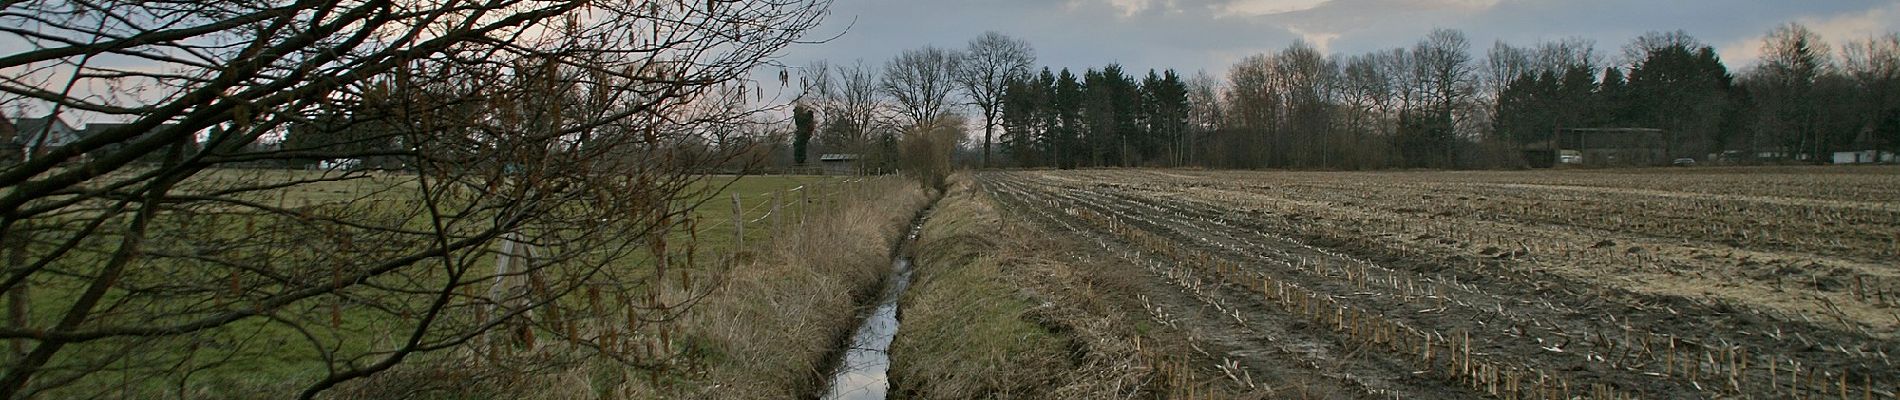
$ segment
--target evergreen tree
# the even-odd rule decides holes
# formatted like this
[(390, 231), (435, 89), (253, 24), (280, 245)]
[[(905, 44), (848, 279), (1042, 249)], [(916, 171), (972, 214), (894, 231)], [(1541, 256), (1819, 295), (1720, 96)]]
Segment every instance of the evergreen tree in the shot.
[(1078, 140), (1082, 129), (1082, 111), (1085, 99), (1084, 89), (1077, 76), (1065, 68), (1055, 78), (1050, 86), (1052, 95), (1048, 115), (1050, 151), (1057, 166), (1066, 169), (1075, 168), (1087, 151)]
[(1031, 76), (1023, 76), (1013, 79), (1007, 84), (1001, 100), (1001, 122), (1003, 126), (1003, 134), (1001, 140), (1002, 153), (1014, 160), (1021, 166), (1042, 166), (1047, 152), (1042, 145), (1047, 132), (1046, 115), (1050, 105), (1049, 80), (1053, 80), (1053, 74), (1045, 67), (1040, 74), (1047, 80)]
[(807, 161), (810, 141), (816, 129), (815, 117), (811, 109), (801, 102), (794, 106), (794, 131), (793, 151), (794, 165), (804, 165)]
[(1627, 126), (1629, 121), (1628, 90), (1627, 77), (1622, 68), (1615, 66), (1605, 67), (1593, 103), (1596, 107), (1591, 110), (1591, 118), (1588, 124), (1598, 126)]
[(1626, 108), (1630, 111), (1625, 122), (1642, 127), (1662, 129), (1675, 138), (1670, 145), (1675, 157), (1703, 154), (1718, 150), (1730, 139), (1722, 128), (1732, 89), (1732, 79), (1711, 47), (1703, 46), (1692, 48), (1686, 43), (1650, 49), (1641, 62), (1632, 68), (1627, 86)]
[(1186, 82), (1174, 70), (1170, 69), (1157, 76), (1152, 70), (1141, 84), (1142, 116), (1143, 129), (1149, 139), (1148, 145), (1144, 147), (1143, 158), (1150, 160), (1163, 159), (1170, 165), (1180, 165), (1185, 158), (1190, 108)]

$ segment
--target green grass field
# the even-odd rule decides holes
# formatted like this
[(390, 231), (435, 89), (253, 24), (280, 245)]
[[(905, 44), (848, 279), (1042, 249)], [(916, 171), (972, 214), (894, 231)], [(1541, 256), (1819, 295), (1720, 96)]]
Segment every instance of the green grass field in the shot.
[[(325, 375), (325, 363), (316, 347), (328, 347), (341, 354), (366, 354), (372, 349), (387, 349), (400, 337), (387, 310), (358, 309), (345, 305), (311, 307), (301, 302), (294, 308), (276, 312), (308, 320), (336, 319), (334, 326), (308, 324), (295, 328), (263, 318), (251, 318), (197, 334), (146, 340), (108, 340), (99, 344), (70, 346), (53, 362), (85, 360), (108, 368), (49, 394), (52, 398), (83, 397), (173, 398), (246, 398), (261, 393), (287, 394)], [(814, 176), (709, 176), (688, 190), (702, 195), (683, 204), (692, 205), (693, 230), (678, 229), (667, 238), (672, 243), (694, 242), (690, 248), (703, 263), (730, 254), (735, 244), (733, 195), (739, 196), (746, 247), (759, 246), (773, 239), (772, 222), (795, 226), (802, 213), (817, 213), (844, 190), (845, 178)], [(387, 212), (388, 203), (416, 193), (413, 178), (403, 175), (381, 175), (348, 181), (304, 183), (288, 189), (246, 198), (257, 203), (312, 209), (347, 204), (345, 212)], [(32, 290), (33, 318), (43, 324), (58, 318), (77, 296), (83, 279), (70, 278), (37, 284)], [(290, 181), (321, 176), (319, 172), (268, 170), (228, 170), (203, 174), (198, 184), (215, 186), (238, 182)], [(205, 217), (208, 221), (192, 222), (198, 232), (212, 231), (212, 237), (262, 234), (272, 230), (254, 222), (241, 217)], [(105, 258), (113, 241), (87, 242), (89, 250), (61, 261), (65, 269), (82, 271)], [(163, 274), (193, 274), (189, 265), (172, 268), (147, 262), (131, 273), (162, 282)], [(650, 255), (638, 254), (613, 263), (619, 274), (638, 275), (653, 264)], [(492, 271), (494, 259), (474, 259), (474, 271)], [(297, 256), (294, 249), (262, 249), (280, 256)], [(114, 319), (125, 323), (125, 311), (109, 311)], [(778, 196), (780, 215), (772, 216), (774, 193)], [(172, 364), (166, 367), (138, 368), (140, 364)], [(563, 303), (582, 304), (586, 299), (567, 299)], [(129, 310), (137, 309), (126, 304), (113, 304)], [(202, 355), (215, 355), (217, 359), (201, 359)]]

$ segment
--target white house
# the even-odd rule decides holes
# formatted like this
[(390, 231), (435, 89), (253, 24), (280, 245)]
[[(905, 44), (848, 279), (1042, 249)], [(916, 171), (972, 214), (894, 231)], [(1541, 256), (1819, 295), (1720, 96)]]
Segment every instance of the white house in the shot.
[(55, 115), (48, 115), (47, 117), (18, 119), (13, 122), (16, 132), (13, 142), (31, 153), (26, 157), (30, 158), (37, 154), (59, 148), (78, 140), (81, 132)]
[(1871, 150), (1845, 151), (1833, 152), (1832, 161), (1835, 164), (1889, 163), (1900, 162), (1900, 158), (1897, 158), (1895, 153), (1889, 151)]

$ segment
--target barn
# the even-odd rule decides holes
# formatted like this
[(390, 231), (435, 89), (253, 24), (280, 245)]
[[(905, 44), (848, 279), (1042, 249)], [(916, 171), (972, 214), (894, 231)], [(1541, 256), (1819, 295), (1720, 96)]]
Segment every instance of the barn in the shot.
[(858, 154), (822, 154), (819, 159), (825, 175), (856, 175), (860, 173), (859, 165), (862, 157)]

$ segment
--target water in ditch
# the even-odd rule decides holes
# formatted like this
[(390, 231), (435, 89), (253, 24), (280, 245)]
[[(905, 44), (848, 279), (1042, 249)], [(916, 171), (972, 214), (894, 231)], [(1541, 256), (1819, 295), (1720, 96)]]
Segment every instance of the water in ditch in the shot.
[[(893, 261), (892, 274), (880, 297), (878, 305), (854, 333), (841, 361), (831, 376), (830, 388), (821, 399), (830, 400), (882, 400), (886, 398), (889, 387), (888, 372), (890, 365), (888, 349), (899, 327), (897, 312), (898, 302), (909, 283), (911, 276), (911, 260), (906, 256), (899, 256)], [(911, 229), (900, 248), (907, 248), (916, 238), (922, 224), (921, 219)]]

